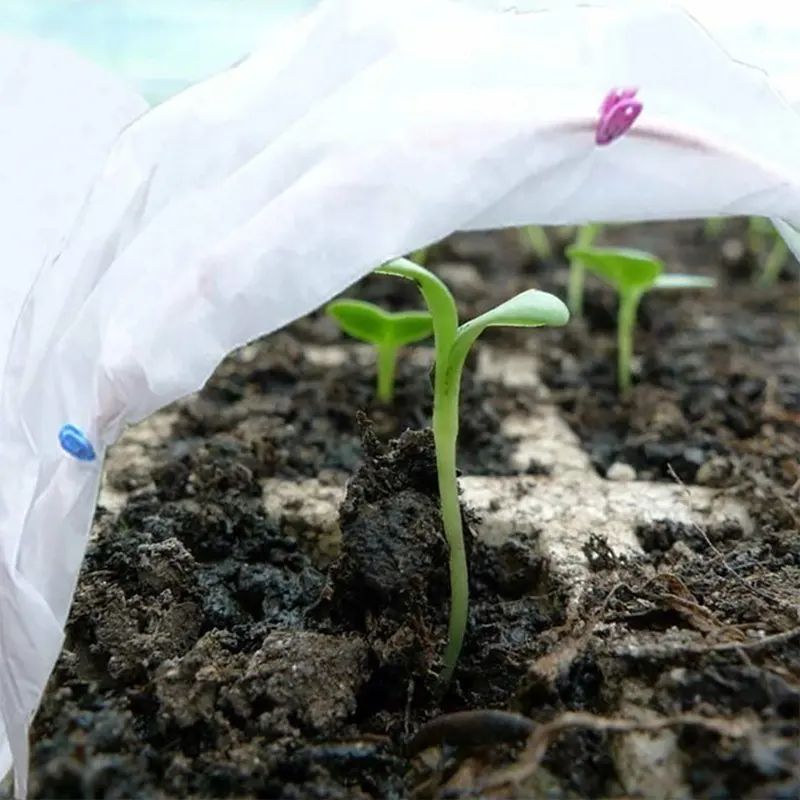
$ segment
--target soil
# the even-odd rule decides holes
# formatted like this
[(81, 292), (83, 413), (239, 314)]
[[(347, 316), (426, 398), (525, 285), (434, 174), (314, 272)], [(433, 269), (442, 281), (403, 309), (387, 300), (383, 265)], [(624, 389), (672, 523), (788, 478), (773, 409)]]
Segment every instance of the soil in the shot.
[[(674, 269), (714, 274), (721, 284), (716, 292), (648, 296), (640, 311), (634, 391), (621, 401), (614, 387), (614, 296), (590, 280), (584, 318), (559, 331), (493, 331), (478, 343), (465, 375), (459, 461), (464, 474), (502, 476), (519, 472), (505, 419), (537, 412), (537, 393), (477, 376), (481, 347), (529, 352), (556, 404), (602, 477), (627, 464), (639, 479), (710, 487), (744, 503), (753, 525), (707, 528), (664, 519), (636, 530), (642, 552), (622, 558), (598, 535), (585, 547), (590, 571), (576, 607), (563, 602), (567, 592), (534, 539), (513, 535), (491, 545), (476, 535), (476, 515), (465, 506), (473, 600), (466, 648), (453, 683), (438, 682), (447, 622), (447, 553), (439, 514), (430, 415), (430, 347), (401, 358), (394, 405), (376, 404), (368, 350), (341, 350), (346, 341), (320, 312), (230, 356), (201, 393), (174, 406), (132, 458), (122, 444), (107, 466), (106, 488), (68, 625), (66, 644), (33, 727), (32, 796), (46, 798), (196, 798), (615, 797), (792, 798), (800, 796), (800, 337), (796, 264), (774, 290), (752, 288), (753, 256), (732, 246), (744, 233), (734, 222), (719, 241), (708, 241), (696, 223), (609, 228), (606, 239), (655, 251)], [(540, 264), (523, 251), (514, 232), (454, 236), (434, 249), (433, 266), (452, 286), (466, 317), (533, 285), (563, 294), (566, 270), (559, 258)], [(279, 483), (312, 484), (344, 488), (333, 544), (314, 546), (315, 522), (300, 508), (290, 524), (264, 501)], [(411, 284), (371, 276), (348, 293), (396, 307), (419, 306)], [(531, 461), (531, 480), (542, 470)]]

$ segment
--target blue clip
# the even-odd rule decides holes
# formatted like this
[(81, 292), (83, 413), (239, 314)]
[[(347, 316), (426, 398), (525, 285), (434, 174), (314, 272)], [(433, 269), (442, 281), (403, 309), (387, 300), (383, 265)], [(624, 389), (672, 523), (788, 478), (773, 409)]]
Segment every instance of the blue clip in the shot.
[(71, 424), (66, 424), (59, 430), (59, 441), (62, 448), (68, 454), (81, 461), (90, 462), (96, 460), (96, 453), (91, 443), (82, 430)]

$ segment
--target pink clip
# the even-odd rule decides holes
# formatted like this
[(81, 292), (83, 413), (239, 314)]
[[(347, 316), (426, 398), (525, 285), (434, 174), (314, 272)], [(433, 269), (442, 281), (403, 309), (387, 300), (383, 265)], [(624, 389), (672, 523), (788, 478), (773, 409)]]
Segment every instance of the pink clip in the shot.
[(609, 91), (600, 108), (600, 116), (596, 129), (595, 140), (598, 145), (607, 145), (621, 136), (629, 130), (641, 112), (644, 105), (634, 97), (638, 90), (634, 89), (614, 90)]

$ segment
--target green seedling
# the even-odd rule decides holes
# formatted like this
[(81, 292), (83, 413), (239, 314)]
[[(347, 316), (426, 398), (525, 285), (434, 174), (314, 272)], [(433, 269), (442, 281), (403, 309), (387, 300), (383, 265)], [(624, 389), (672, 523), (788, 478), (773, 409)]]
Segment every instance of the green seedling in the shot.
[(790, 257), (790, 251), (783, 238), (767, 218), (759, 217), (751, 217), (748, 221), (748, 231), (747, 235), (748, 247), (758, 260), (762, 262), (762, 254), (766, 253), (759, 273), (755, 279), (756, 284), (763, 287), (769, 287), (776, 284), (782, 271)]
[(397, 359), (399, 348), (428, 338), (433, 333), (433, 321), (429, 312), (421, 311), (389, 312), (371, 303), (350, 299), (341, 299), (328, 304), (326, 311), (348, 335), (374, 345), (377, 353), (377, 398), (386, 404), (393, 400)]
[[(763, 287), (767, 287), (775, 285), (783, 269), (786, 265), (790, 257), (790, 251), (783, 238), (777, 231), (768, 218), (754, 216), (748, 218), (745, 236), (747, 248), (761, 266), (760, 270), (754, 279), (756, 284)], [(726, 218), (719, 217), (706, 220), (705, 233), (708, 238), (720, 238)]]
[(530, 225), (520, 229), (522, 244), (525, 249), (534, 254), (539, 261), (549, 261), (552, 257), (552, 248), (547, 231), (544, 227), (535, 225)]
[[(585, 266), (579, 257), (570, 257), (570, 265), (568, 287), (568, 306), (573, 317), (581, 317), (583, 312), (583, 305), (585, 270)], [(583, 248), (591, 246), (602, 227), (598, 224), (589, 224), (581, 226), (578, 230), (575, 241), (575, 247)]]
[(590, 270), (615, 288), (619, 297), (617, 329), (618, 345), (618, 385), (621, 393), (626, 393), (631, 387), (631, 364), (636, 317), (640, 300), (645, 293), (653, 289), (687, 289), (712, 288), (717, 284), (713, 278), (682, 274), (663, 274), (664, 264), (656, 257), (643, 251), (621, 248), (604, 248), (571, 246), (567, 251), (570, 258), (577, 258)]
[(790, 251), (784, 239), (776, 232), (773, 241), (765, 259), (763, 267), (757, 279), (757, 285), (765, 287), (774, 286), (777, 282), (783, 269), (789, 260), (790, 255)]
[(408, 255), (408, 258), (412, 261), (422, 266), (427, 266), (431, 251), (431, 247), (423, 247)]
[(712, 217), (705, 219), (703, 229), (705, 238), (712, 240), (716, 240), (720, 238), (724, 230), (727, 219), (726, 217)]
[(764, 217), (753, 216), (748, 218), (746, 234), (746, 240), (747, 246), (751, 253), (757, 255), (765, 250), (769, 243), (771, 236), (775, 231), (769, 220)]
[(416, 283), (430, 311), (433, 321), (435, 352), (433, 427), (443, 528), (448, 543), (451, 593), (448, 642), (444, 658), (443, 681), (448, 681), (453, 674), (463, 643), (468, 617), (468, 574), (457, 483), (456, 460), (456, 446), (459, 427), (459, 399), (462, 371), (471, 346), (483, 331), (494, 326), (531, 327), (565, 325), (569, 318), (568, 309), (561, 300), (545, 292), (528, 290), (468, 322), (459, 325), (455, 300), (445, 284), (428, 270), (406, 259), (398, 259), (382, 266), (376, 272), (403, 277)]

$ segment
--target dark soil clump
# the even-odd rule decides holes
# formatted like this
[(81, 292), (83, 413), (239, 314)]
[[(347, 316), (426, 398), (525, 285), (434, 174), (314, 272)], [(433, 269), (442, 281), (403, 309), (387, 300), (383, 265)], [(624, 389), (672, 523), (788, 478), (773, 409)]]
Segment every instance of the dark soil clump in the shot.
[(448, 593), (447, 548), (441, 528), (432, 434), (428, 431), (404, 433), (389, 449), (382, 448), (368, 425), (365, 429), (365, 463), (349, 482), (340, 517), (342, 533), (341, 555), (332, 567), (326, 601), (323, 605), (342, 626), (364, 631), (379, 668), (383, 670), (382, 683), (398, 688), (398, 703), (405, 703), (406, 682), (415, 674), (424, 675), (433, 668), (439, 652)]
[[(395, 399), (389, 408), (375, 399), (375, 366), (369, 356), (353, 359), (353, 341), (342, 341), (344, 350), (328, 345), (319, 358), (333, 357), (331, 365), (314, 358), (320, 347), (298, 341), (290, 332), (285, 332), (248, 347), (224, 363), (199, 396), (180, 405), (180, 416), (174, 427), (175, 435), (184, 440), (199, 440), (225, 432), (250, 448), (259, 477), (315, 477), (325, 471), (336, 470), (350, 473), (359, 465), (362, 455), (355, 411), (369, 412), (377, 434), (384, 442), (408, 429), (424, 428), (430, 423), (432, 404), (430, 365), (423, 366), (400, 354)], [(472, 360), (465, 370), (462, 385), (462, 427), (460, 441), (463, 467), (473, 474), (511, 474), (517, 471), (509, 462), (514, 443), (500, 429), (502, 417), (496, 404), (513, 406), (518, 400), (500, 385), (477, 383)]]
[(378, 443), (371, 425), (363, 418), (365, 462), (353, 477), (341, 510), (342, 552), (326, 576), (264, 514), (253, 451), (234, 438), (217, 436), (206, 445), (186, 444), (178, 457), (162, 452), (153, 465), (149, 488), (133, 493), (117, 518), (101, 513), (96, 540), (90, 548), (68, 630), (67, 644), (34, 729), (33, 796), (294, 797), (406, 796), (409, 786), (405, 742), (416, 724), (445, 708), (508, 702), (536, 631), (548, 625), (551, 619), (525, 596), (524, 579), (537, 571), (531, 552), (473, 548), (475, 603), (472, 623), (482, 634), (468, 646), (458, 681), (444, 698), (436, 676), (446, 633), (448, 593), (447, 552), (439, 519), (435, 463), (430, 431), (408, 432), (387, 446)]

